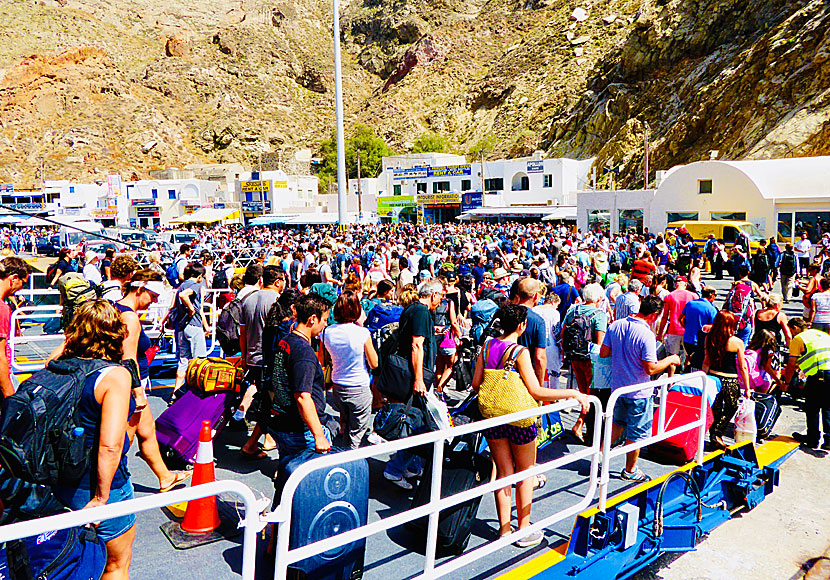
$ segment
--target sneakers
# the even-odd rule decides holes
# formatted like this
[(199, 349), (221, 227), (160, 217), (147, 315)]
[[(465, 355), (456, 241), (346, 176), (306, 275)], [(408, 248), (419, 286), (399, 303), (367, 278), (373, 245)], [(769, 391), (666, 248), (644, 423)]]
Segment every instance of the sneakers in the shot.
[(417, 478), (422, 476), (423, 472), (423, 467), (416, 471), (410, 470), (412, 469), (408, 467), (405, 471), (404, 478), (408, 479), (411, 478)]
[(374, 432), (370, 432), (367, 436), (368, 443), (372, 445), (385, 443), (387, 441)]
[(544, 537), (543, 533), (540, 531), (536, 531), (514, 542), (514, 546), (521, 548), (525, 548), (535, 546), (539, 544), (543, 541)]
[(634, 472), (629, 472), (624, 469), (620, 471), (620, 478), (627, 481), (642, 482), (650, 481), (652, 479), (639, 468), (636, 468)]
[(408, 491), (414, 489), (414, 486), (408, 481), (404, 478), (395, 476), (385, 471), (383, 472), (384, 478), (395, 484), (401, 488)]

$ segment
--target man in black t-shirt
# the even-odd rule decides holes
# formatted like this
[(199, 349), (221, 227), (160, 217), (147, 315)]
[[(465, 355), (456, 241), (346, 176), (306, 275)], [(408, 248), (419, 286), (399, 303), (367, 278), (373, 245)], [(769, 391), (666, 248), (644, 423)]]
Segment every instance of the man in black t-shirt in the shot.
[(299, 298), (295, 305), (297, 325), (295, 329), (279, 342), (275, 357), (270, 396), (272, 403), (268, 430), (277, 442), (281, 455), (298, 453), (306, 448), (324, 454), (331, 449), (331, 435), (325, 426), (328, 416), (325, 411), (325, 385), (323, 369), (311, 344), (311, 339), (319, 336), (327, 324), (329, 303), (319, 296), (312, 293)]
[(443, 285), (439, 280), (431, 280), (422, 284), (419, 290), (419, 299), (410, 305), (403, 311), (399, 323), (398, 350), (399, 355), (410, 360), (412, 373), (414, 379), (413, 390), (417, 393), (425, 393), (427, 388), (424, 378), (424, 368), (433, 378), (437, 350), (435, 337), (436, 333), (432, 313), (439, 305), (444, 294)]

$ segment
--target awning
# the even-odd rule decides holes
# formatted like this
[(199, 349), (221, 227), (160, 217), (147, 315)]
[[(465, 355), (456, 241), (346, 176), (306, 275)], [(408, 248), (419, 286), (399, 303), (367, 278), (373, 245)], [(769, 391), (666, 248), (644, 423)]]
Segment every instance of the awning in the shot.
[(188, 214), (172, 219), (170, 223), (215, 223), (221, 221), (233, 219), (240, 219), (240, 211), (236, 209), (224, 209), (202, 208), (191, 214)]
[(577, 218), (577, 208), (574, 206), (559, 206), (554, 209), (554, 211), (546, 215), (542, 219), (542, 221), (565, 220), (575, 221)]
[[(568, 206), (516, 206), (512, 207), (483, 207), (474, 209), (463, 213), (456, 218), (467, 221), (475, 219), (480, 219), (496, 217), (505, 218), (521, 217), (520, 218), (538, 217), (542, 219), (576, 219), (576, 207)], [(547, 217), (552, 215), (560, 216), (562, 217)]]
[[(284, 222), (287, 225), (330, 225), (337, 224), (339, 219), (337, 213), (311, 213), (307, 214), (300, 214), (295, 217), (289, 219)], [(347, 223), (355, 223), (359, 220), (357, 214), (349, 213), (347, 216)], [(364, 223), (367, 223), (365, 217), (364, 215)]]
[(249, 224), (257, 226), (262, 225), (282, 224), (293, 218), (297, 217), (300, 214), (292, 214), (276, 215), (272, 214), (270, 215), (264, 215), (254, 218), (249, 221)]
[[(0, 215), (0, 224), (6, 225), (11, 224), (15, 224), (22, 225), (21, 220), (21, 215)], [(29, 219), (39, 219), (37, 218), (26, 218)], [(48, 223), (47, 221), (42, 223)], [(38, 221), (43, 221), (42, 219)]]

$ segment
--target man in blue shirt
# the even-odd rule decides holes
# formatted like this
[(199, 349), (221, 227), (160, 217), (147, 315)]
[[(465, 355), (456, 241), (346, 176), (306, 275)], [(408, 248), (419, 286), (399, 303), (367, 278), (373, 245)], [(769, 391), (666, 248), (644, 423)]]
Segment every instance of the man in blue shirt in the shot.
[[(659, 373), (671, 366), (680, 365), (679, 355), (671, 355), (659, 361), (656, 356), (656, 337), (651, 329), (664, 306), (659, 297), (651, 295), (643, 299), (638, 313), (612, 323), (605, 335), (599, 357), (604, 358), (612, 357), (611, 390), (633, 385), (643, 385), (643, 389), (619, 397), (613, 411), (613, 426), (611, 440), (615, 441), (624, 433), (627, 444), (649, 438), (652, 433), (652, 389), (649, 385), (650, 377)], [(651, 479), (637, 467), (639, 448), (626, 454), (626, 465), (620, 475), (621, 479), (631, 481), (646, 481)]]
[(539, 288), (539, 282), (532, 278), (521, 278), (513, 284), (510, 294), (510, 300), (515, 304), (526, 306), (528, 311), (526, 331), (517, 339), (519, 344), (527, 348), (531, 356), (532, 364), (540, 385), (544, 385), (547, 372), (547, 362), (546, 349), (550, 339), (547, 335), (544, 319), (531, 309), (538, 304)]
[(481, 287), (483, 280), (485, 271), (485, 267), (486, 258), (483, 256), (476, 256), (476, 265), (472, 269), (472, 274), (475, 281), (475, 289), (477, 290)]
[(560, 317), (564, 317), (565, 314), (572, 305), (580, 301), (580, 298), (578, 293), (572, 284), (572, 278), (570, 274), (564, 271), (560, 276), (561, 282), (551, 290), (560, 298), (560, 302), (558, 309)]
[(687, 354), (687, 362), (691, 364), (691, 356), (697, 350), (698, 340), (698, 335), (703, 326), (712, 324), (717, 314), (717, 309), (713, 304), (716, 297), (716, 289), (708, 286), (703, 288), (701, 297), (686, 304), (679, 318), (680, 323), (684, 326), (684, 333), (683, 338), (684, 348)]

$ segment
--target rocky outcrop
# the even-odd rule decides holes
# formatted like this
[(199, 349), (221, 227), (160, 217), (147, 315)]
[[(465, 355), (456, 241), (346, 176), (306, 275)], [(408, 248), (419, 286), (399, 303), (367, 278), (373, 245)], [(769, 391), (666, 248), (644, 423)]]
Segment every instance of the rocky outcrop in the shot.
[(438, 43), (429, 35), (423, 37), (412, 47), (407, 50), (404, 54), (394, 73), (388, 78), (383, 88), (384, 93), (391, 86), (403, 79), (414, 67), (418, 66), (425, 67), (444, 56), (444, 52)]

